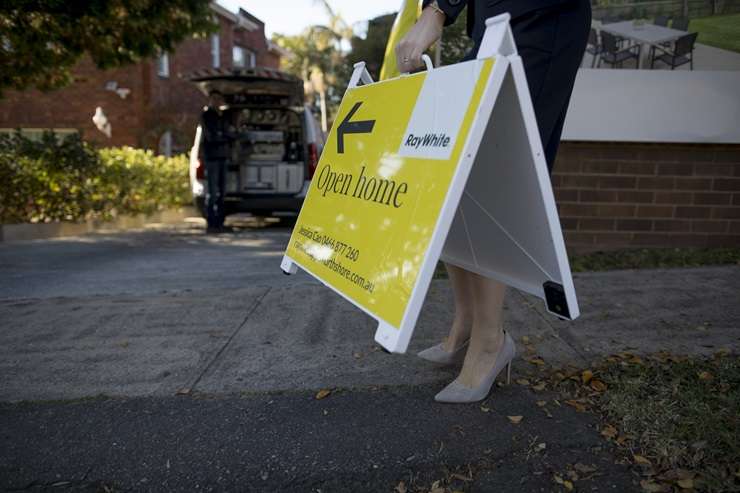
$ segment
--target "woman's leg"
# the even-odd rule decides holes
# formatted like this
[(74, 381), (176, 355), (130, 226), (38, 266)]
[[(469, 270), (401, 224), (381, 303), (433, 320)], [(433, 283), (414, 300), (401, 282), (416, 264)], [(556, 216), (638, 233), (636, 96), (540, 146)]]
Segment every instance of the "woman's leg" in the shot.
[(468, 285), (472, 287), (473, 297), (473, 316), (469, 348), (468, 348), (462, 369), (457, 379), (460, 384), (472, 388), (477, 387), (483, 379), (493, 368), (504, 341), (503, 326), (503, 304), (506, 288), (504, 284), (468, 271), (464, 271), (464, 277), (468, 279)]
[(458, 348), (469, 339), (471, 331), (471, 325), (473, 321), (473, 292), (472, 279), (469, 272), (466, 270), (451, 264), (445, 263), (445, 265), (453, 292), (455, 311), (453, 322), (449, 334), (443, 343), (443, 347), (446, 351), (451, 352)]

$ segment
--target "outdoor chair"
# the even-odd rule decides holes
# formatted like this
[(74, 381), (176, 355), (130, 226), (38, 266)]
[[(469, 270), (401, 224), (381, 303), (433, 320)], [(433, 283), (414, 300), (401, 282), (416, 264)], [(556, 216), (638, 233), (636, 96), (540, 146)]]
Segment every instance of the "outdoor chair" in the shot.
[[(679, 66), (689, 63), (691, 71), (693, 68), (693, 55), (694, 45), (699, 33), (690, 33), (679, 38), (674, 42), (673, 51), (664, 49), (659, 46), (653, 46), (651, 49), (651, 68), (654, 68), (655, 60), (660, 61), (670, 66), (672, 71)], [(656, 56), (656, 48), (664, 53)]]
[(596, 61), (601, 50), (598, 38), (598, 34), (595, 28), (591, 28), (588, 39), (588, 43), (586, 48), (586, 52), (592, 55), (592, 59), (591, 68), (594, 68), (596, 64)]
[(665, 27), (668, 27), (668, 24), (670, 19), (668, 16), (660, 15), (661, 16), (657, 16), (654, 20), (654, 25)]
[(678, 17), (673, 20), (671, 27), (673, 29), (683, 31), (688, 31), (689, 25), (689, 19), (686, 17)]
[[(601, 18), (601, 24), (603, 25), (615, 23), (623, 21), (621, 17), (616, 15), (608, 15)], [(612, 35), (614, 36), (619, 47), (622, 48), (626, 44), (628, 45), (632, 43), (630, 40), (616, 35)]]
[(624, 62), (631, 59), (635, 60), (636, 66), (639, 66), (640, 49), (640, 45), (635, 45), (624, 49), (620, 49), (617, 41), (617, 37), (607, 32), (601, 31), (601, 50), (597, 67), (600, 67), (602, 61), (609, 64), (613, 67), (617, 66), (621, 68)]

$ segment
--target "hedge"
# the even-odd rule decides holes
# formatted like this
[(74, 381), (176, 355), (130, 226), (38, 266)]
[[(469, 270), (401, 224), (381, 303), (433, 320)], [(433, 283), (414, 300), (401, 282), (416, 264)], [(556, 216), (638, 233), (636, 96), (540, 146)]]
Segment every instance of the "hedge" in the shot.
[(81, 221), (91, 218), (109, 219), (121, 214), (151, 213), (158, 210), (187, 204), (191, 201), (188, 176), (188, 159), (183, 155), (170, 158), (154, 155), (151, 151), (127, 147), (97, 149), (73, 135), (61, 140), (51, 133), (45, 133), (40, 141), (32, 141), (19, 133), (0, 135), (0, 223), (48, 222), (55, 221)]

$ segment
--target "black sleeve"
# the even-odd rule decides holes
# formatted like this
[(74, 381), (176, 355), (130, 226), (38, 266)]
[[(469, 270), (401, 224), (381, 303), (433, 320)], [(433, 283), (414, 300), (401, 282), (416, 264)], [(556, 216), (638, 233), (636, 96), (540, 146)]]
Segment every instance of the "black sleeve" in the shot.
[(204, 111), (201, 118), (201, 122), (204, 140), (207, 142), (211, 142), (216, 140), (217, 122), (218, 117), (215, 111), (209, 109)]
[[(466, 6), (468, 0), (438, 0), (438, 6), (445, 14), (446, 18), (443, 26), (447, 26), (454, 23), (458, 16)], [(423, 0), (422, 8), (427, 7), (433, 0)]]

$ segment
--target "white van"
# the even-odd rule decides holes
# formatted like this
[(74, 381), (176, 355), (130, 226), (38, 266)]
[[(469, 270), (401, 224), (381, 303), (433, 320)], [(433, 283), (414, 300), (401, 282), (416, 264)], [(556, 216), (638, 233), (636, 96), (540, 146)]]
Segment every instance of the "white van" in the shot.
[[(249, 212), (261, 216), (282, 212), (296, 213), (300, 210), (324, 144), (324, 136), (308, 106), (304, 104), (303, 81), (289, 74), (272, 69), (258, 68), (236, 70), (208, 69), (191, 74), (190, 78), (205, 95), (217, 90), (224, 96), (226, 107), (223, 113), (234, 133), (225, 181), (225, 213)], [(190, 154), (190, 180), (195, 206), (205, 215), (206, 177), (201, 146), (202, 130), (199, 124)]]

